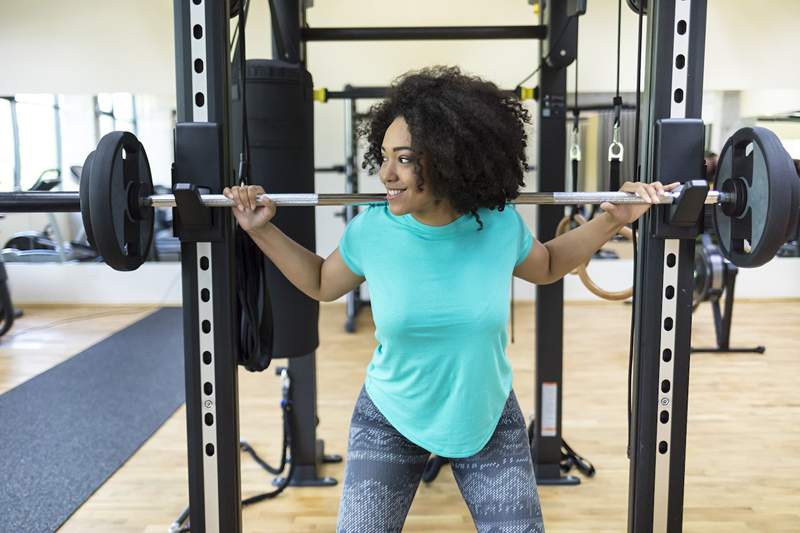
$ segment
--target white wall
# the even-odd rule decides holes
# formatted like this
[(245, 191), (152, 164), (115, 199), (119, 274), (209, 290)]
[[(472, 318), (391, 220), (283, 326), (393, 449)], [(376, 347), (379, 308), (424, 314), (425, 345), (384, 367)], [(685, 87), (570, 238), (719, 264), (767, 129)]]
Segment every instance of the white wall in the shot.
[(118, 92), (174, 94), (174, 80), (173, 35), (171, 2), (163, 0), (138, 0), (134, 2), (87, 0), (68, 2), (53, 0), (27, 0), (23, 2), (0, 1), (0, 55), (3, 59), (3, 75), (0, 79), (0, 94), (30, 93), (61, 93), (94, 94), (100, 92)]
[[(67, 93), (126, 92), (174, 95), (174, 48), (171, 1), (165, 0), (140, 0), (136, 2), (29, 0), (0, 2), (0, 54), (5, 68), (0, 80), (0, 95), (24, 92)], [(792, 0), (708, 0), (705, 87), (710, 90), (756, 90), (795, 89), (800, 87), (800, 72), (786, 61), (799, 51), (795, 25), (800, 18), (800, 2)], [(513, 84), (535, 67), (536, 43), (531, 41), (379, 43), (309, 43), (309, 66), (318, 85), (338, 87), (344, 84), (384, 84), (406, 70), (433, 63), (455, 63), (504, 85)], [(308, 13), (309, 26), (494, 25), (537, 23), (527, 0), (330, 0), (317, 0)], [(589, 0), (587, 15), (580, 20), (581, 92), (613, 91), (616, 47), (616, 0)], [(623, 4), (623, 32), (622, 91), (635, 88), (636, 16)], [(252, 57), (269, 55), (266, 0), (254, 0), (250, 18), (248, 48)]]

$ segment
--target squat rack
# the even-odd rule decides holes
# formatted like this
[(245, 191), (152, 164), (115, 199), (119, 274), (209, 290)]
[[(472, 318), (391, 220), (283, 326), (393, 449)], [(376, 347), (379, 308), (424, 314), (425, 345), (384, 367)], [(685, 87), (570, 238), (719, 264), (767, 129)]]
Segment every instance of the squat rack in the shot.
[[(689, 346), (691, 327), (691, 290), (674, 290), (691, 287), (695, 239), (674, 229), (652, 212), (641, 220), (637, 275), (638, 297), (635, 303), (629, 532), (682, 531), (682, 518)], [(229, 213), (220, 211), (203, 226), (185, 226), (181, 233), (190, 513), (192, 531), (242, 531), (239, 444), (237, 360), (234, 343), (235, 329), (233, 222)], [(228, 53), (230, 12), (228, 2), (174, 0), (177, 113), (174, 178), (216, 192), (234, 183), (229, 144), (230, 66)], [(696, 132), (696, 121), (663, 121), (699, 117), (701, 109), (706, 0), (651, 0), (648, 7), (647, 60), (641, 175), (692, 176), (700, 169), (665, 167), (667, 161), (686, 167), (697, 146), (675, 143), (675, 130)], [(564, 184), (566, 67), (576, 54), (577, 32), (567, 26), (575, 2), (548, 2), (541, 11), (544, 24), (523, 30), (503, 26), (490, 31), (462, 27), (458, 31), (399, 28), (306, 28), (304, 3), (299, 0), (274, 0), (273, 20), (281, 30), (274, 43), (283, 61), (305, 62), (305, 41), (328, 40), (436, 38), (544, 38), (545, 61), (540, 74), (539, 172), (543, 178), (539, 190), (552, 193)], [(551, 333), (537, 336), (537, 418), (543, 421), (543, 384), (561, 382), (561, 359), (563, 315), (552, 310), (563, 308), (563, 284), (537, 287), (537, 330)], [(552, 434), (537, 430), (538, 475), (552, 475), (559, 464), (541, 461), (560, 452), (561, 387), (550, 398), (555, 408)], [(536, 233), (545, 240), (553, 236), (563, 207), (541, 208)]]

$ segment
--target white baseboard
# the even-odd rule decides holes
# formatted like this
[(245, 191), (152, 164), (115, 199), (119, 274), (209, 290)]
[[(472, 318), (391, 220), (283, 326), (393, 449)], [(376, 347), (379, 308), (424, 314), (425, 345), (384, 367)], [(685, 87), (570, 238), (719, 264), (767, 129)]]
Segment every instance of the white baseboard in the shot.
[(102, 263), (6, 263), (12, 300), (16, 304), (90, 304), (109, 305), (132, 304), (178, 305), (182, 303), (180, 262), (148, 262), (133, 272), (118, 272)]
[[(95, 263), (55, 264), (44, 263), (38, 264), (6, 263), (13, 302), (17, 304), (83, 304), (118, 305), (123, 304), (178, 305), (182, 303), (180, 264), (151, 262), (132, 272), (118, 272), (103, 264)], [(773, 299), (800, 298), (800, 258), (777, 258), (758, 269), (740, 269), (736, 285), (736, 299)], [(593, 261), (588, 269), (595, 283), (607, 290), (620, 290), (631, 283), (632, 260)], [(564, 297), (566, 301), (598, 301), (597, 297), (584, 288), (577, 276), (568, 275), (564, 284)], [(533, 301), (535, 294), (534, 285), (515, 279), (515, 301)]]
[[(736, 279), (735, 294), (736, 299), (777, 299), (800, 298), (800, 258), (776, 258), (761, 267), (752, 269), (740, 268)], [(595, 284), (608, 291), (617, 291), (630, 286), (632, 282), (633, 260), (618, 259), (620, 260), (596, 260), (591, 262), (588, 268), (588, 272)], [(598, 297), (589, 292), (576, 275), (567, 275), (564, 282), (564, 301), (597, 301)], [(514, 299), (523, 301), (535, 299), (535, 286), (515, 278), (515, 290)]]

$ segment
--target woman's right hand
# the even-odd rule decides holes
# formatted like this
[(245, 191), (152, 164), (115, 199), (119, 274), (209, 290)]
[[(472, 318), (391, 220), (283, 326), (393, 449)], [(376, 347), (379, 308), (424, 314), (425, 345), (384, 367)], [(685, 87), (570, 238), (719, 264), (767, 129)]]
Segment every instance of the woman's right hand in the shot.
[(261, 186), (255, 185), (243, 186), (226, 187), (223, 191), (224, 196), (234, 201), (233, 213), (240, 227), (244, 230), (248, 232), (259, 228), (265, 225), (275, 216), (277, 207), (273, 201), (268, 198), (265, 205), (257, 205), (256, 200), (259, 195), (265, 194), (264, 190)]

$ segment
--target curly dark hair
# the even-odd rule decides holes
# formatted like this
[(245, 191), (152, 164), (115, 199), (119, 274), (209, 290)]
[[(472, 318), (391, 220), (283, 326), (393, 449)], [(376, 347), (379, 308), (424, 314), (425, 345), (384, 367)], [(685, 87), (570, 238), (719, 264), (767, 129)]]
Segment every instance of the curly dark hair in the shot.
[(394, 119), (402, 116), (408, 125), (414, 151), (422, 154), (417, 167), (417, 188), (423, 191), (424, 177), (429, 178), (432, 195), (438, 202), (446, 198), (459, 213), (472, 213), (482, 230), (483, 224), (477, 212), (478, 208), (504, 209), (506, 202), (519, 196), (519, 188), (524, 186), (523, 176), (526, 160), (527, 136), (524, 125), (530, 123), (530, 114), (515, 95), (500, 90), (494, 83), (461, 72), (458, 67), (436, 66), (404, 74), (392, 83), (388, 98), (370, 109), (369, 117), (359, 126), (359, 134), (367, 138), (368, 146), (362, 166), (372, 174), (377, 173), (382, 160), (381, 147), (385, 132)]

